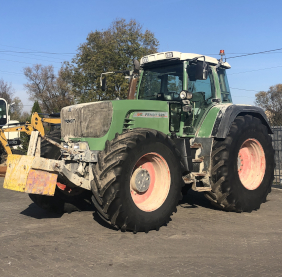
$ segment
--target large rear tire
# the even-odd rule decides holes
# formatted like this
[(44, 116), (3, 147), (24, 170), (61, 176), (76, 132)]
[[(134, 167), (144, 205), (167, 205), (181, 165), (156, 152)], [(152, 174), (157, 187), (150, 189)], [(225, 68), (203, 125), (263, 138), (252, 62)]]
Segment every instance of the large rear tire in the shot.
[(266, 201), (266, 197), (271, 190), (271, 186), (274, 178), (274, 169), (275, 165), (274, 158), (274, 153), (271, 136), (268, 133), (267, 127), (257, 118), (249, 115), (238, 116), (233, 123), (230, 129), (228, 136), (223, 140), (216, 139), (213, 146), (212, 155), (212, 191), (205, 193), (206, 197), (218, 206), (228, 211), (243, 212), (248, 212), (259, 209), (261, 204)]
[(162, 226), (168, 223), (173, 212), (176, 212), (176, 207), (179, 201), (182, 197), (181, 190), (183, 182), (182, 179), (179, 153), (171, 139), (162, 133), (148, 129), (135, 129), (119, 135), (118, 133), (112, 141), (107, 141), (105, 150), (101, 152), (98, 157), (98, 163), (93, 167), (94, 179), (92, 182), (93, 201), (100, 215), (114, 226), (123, 231), (129, 230), (134, 232), (143, 231), (147, 232), (153, 229), (157, 230)]
[[(70, 190), (66, 188), (66, 187), (60, 179), (60, 176), (58, 176), (58, 181), (54, 196), (50, 196), (33, 194), (29, 194), (29, 196), (34, 203), (41, 208), (45, 209), (52, 212), (59, 213), (63, 213), (65, 212), (70, 213), (74, 211), (79, 211), (84, 210), (91, 209), (92, 206), (91, 201), (91, 191), (80, 188)], [(59, 159), (61, 154), (60, 149), (46, 140), (41, 142), (41, 157), (52, 159)], [(51, 139), (59, 143), (60, 143), (61, 134), (61, 130), (56, 130), (49, 132), (47, 136)]]

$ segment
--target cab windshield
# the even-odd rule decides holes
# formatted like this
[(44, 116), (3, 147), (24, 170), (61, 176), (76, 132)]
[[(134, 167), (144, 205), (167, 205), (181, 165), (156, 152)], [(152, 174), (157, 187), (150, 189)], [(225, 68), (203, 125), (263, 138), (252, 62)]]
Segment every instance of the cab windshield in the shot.
[(139, 99), (148, 100), (180, 100), (179, 94), (182, 90), (183, 74), (183, 63), (173, 65), (156, 67), (152, 68), (144, 69), (144, 70), (139, 90)]

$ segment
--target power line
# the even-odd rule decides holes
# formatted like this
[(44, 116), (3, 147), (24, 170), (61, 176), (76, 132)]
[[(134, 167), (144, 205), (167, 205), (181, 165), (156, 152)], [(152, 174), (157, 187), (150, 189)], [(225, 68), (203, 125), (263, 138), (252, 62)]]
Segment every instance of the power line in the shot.
[(259, 69), (248, 71), (234, 73), (228, 74), (228, 76), (236, 74), (240, 74), (245, 73), (258, 71), (270, 69), (277, 68), (281, 68), (282, 66), (274, 66), (276, 67), (272, 67)]
[(33, 52), (25, 51), (21, 51), (5, 50), (0, 50), (0, 52), (6, 53), (9, 52), (14, 53), (29, 54), (36, 54), (34, 53), (43, 54), (59, 55), (73, 55), (77, 53), (60, 53), (52, 52), (36, 51), (31, 51)]
[(234, 89), (246, 91), (259, 92), (261, 91), (252, 90), (239, 88), (235, 88), (229, 87), (232, 89)]
[(232, 94), (232, 98), (245, 98), (254, 99), (254, 97), (247, 96), (233, 95)]
[[(20, 49), (31, 51), (37, 53), (51, 53), (49, 52), (45, 52), (47, 51), (43, 52), (37, 50), (25, 48), (12, 46), (0, 44), (0, 46), (8, 47)], [(60, 53), (63, 54), (77, 54), (75, 53)]]
[(0, 46), (8, 47), (20, 49), (32, 51), (39, 51), (37, 50), (31, 49), (19, 47), (12, 46), (8, 45), (0, 44)]
[(0, 72), (11, 74), (16, 74), (23, 75), (23, 73), (14, 72), (4, 71), (0, 70)]
[(241, 57), (253, 55), (262, 54), (276, 51), (281, 50), (282, 50), (282, 48), (279, 48), (277, 49), (264, 51), (258, 52), (249, 53), (237, 56), (235, 56), (227, 58), (225, 59), (229, 59)]
[[(40, 55), (32, 54), (27, 54), (30, 55), (38, 57), (42, 57), (54, 59), (58, 60), (62, 60), (62, 58), (54, 57)], [(28, 57), (16, 55), (8, 53), (3, 53), (1, 54), (8, 55), (22, 57), (26, 58)], [(36, 58), (29, 57), (27, 58), (34, 59)], [(39, 60), (44, 60), (42, 59), (41, 59)], [(59, 63), (58, 61), (57, 63)]]
[[(234, 54), (239, 55), (247, 55), (251, 53), (231, 53), (225, 52), (226, 55), (236, 55)], [(264, 53), (260, 53), (263, 54), (281, 54), (282, 52), (269, 52), (271, 53), (266, 52)], [(204, 54), (207, 56), (215, 56), (220, 54), (218, 53), (216, 54), (214, 53), (212, 54)]]
[[(48, 60), (35, 58), (33, 57), (27, 57), (11, 54), (3, 54), (6, 55), (17, 57), (23, 58), (27, 59), (25, 58), (41, 61), (45, 61), (55, 63), (60, 63), (61, 65), (62, 61), (61, 62)], [(63, 59), (55, 58), (51, 58), (54, 59), (62, 60)]]
[[(8, 61), (13, 62), (20, 63), (29, 64), (33, 64), (34, 66), (34, 63), (32, 63), (17, 61), (12, 60), (2, 59), (0, 57), (0, 60)], [(56, 68), (60, 68), (58, 67), (53, 67)]]

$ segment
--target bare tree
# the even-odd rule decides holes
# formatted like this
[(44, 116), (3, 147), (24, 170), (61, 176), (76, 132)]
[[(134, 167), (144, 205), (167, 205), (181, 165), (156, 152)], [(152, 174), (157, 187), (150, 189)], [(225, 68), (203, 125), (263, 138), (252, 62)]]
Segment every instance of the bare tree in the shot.
[(19, 97), (15, 97), (12, 99), (12, 103), (14, 103), (10, 108), (10, 115), (12, 120), (17, 120), (21, 121), (23, 106), (22, 102)]
[(2, 98), (6, 100), (8, 104), (11, 104), (12, 102), (13, 97), (15, 92), (11, 84), (9, 84), (2, 79), (0, 79), (0, 98)]
[(255, 102), (256, 105), (259, 106), (264, 109), (269, 120), (272, 126), (281, 126), (282, 124), (282, 84), (278, 84), (270, 87), (268, 91), (262, 91), (256, 94), (255, 97), (256, 97)]
[(73, 97), (71, 93), (70, 77), (70, 73), (66, 68), (62, 67), (59, 71), (58, 74), (58, 78), (57, 76), (56, 81), (57, 99), (57, 103), (60, 108), (71, 105), (74, 103)]
[(63, 67), (59, 72), (58, 78), (54, 73), (54, 69), (52, 65), (44, 66), (40, 64), (37, 64), (32, 67), (28, 67), (24, 68), (24, 74), (29, 82), (24, 85), (29, 95), (29, 99), (33, 101), (38, 101), (41, 107), (43, 112), (51, 113), (54, 112), (58, 112), (64, 107), (68, 105), (72, 104), (72, 99), (69, 92), (68, 86), (65, 80), (64, 71)]

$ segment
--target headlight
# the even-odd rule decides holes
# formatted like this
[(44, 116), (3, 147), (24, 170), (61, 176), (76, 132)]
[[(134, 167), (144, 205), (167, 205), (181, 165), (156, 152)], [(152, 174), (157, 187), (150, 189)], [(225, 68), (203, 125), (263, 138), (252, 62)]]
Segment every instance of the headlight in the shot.
[(180, 93), (180, 97), (182, 100), (186, 98), (187, 94), (186, 96), (186, 91), (181, 91)]
[(194, 95), (190, 92), (186, 92), (188, 93), (186, 95), (187, 99), (191, 99), (193, 96)]

